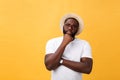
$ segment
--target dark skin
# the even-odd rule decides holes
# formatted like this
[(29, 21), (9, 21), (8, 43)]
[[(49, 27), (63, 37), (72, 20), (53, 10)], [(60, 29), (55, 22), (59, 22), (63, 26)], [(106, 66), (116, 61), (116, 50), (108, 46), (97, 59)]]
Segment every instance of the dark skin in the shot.
[[(45, 55), (45, 65), (48, 70), (54, 70), (60, 66), (63, 65), (75, 71), (88, 74), (91, 72), (92, 68), (93, 61), (92, 58), (82, 57), (79, 62), (72, 61), (68, 60), (62, 58), (63, 53), (66, 47), (70, 42), (74, 40), (75, 34), (77, 33), (79, 24), (78, 23), (77, 21), (71, 18), (72, 19), (68, 19), (64, 24), (63, 29), (64, 37), (63, 35), (63, 40), (59, 47), (58, 48), (53, 55), (52, 53)], [(61, 64), (59, 63), (61, 59), (63, 59), (63, 63)]]

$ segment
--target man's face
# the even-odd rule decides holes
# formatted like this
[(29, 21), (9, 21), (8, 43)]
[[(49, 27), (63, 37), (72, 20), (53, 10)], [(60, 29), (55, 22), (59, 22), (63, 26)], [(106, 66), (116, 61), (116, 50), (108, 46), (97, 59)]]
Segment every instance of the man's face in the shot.
[(66, 19), (66, 20), (63, 27), (63, 33), (65, 34), (69, 34), (73, 37), (74, 37), (78, 30), (78, 28), (79, 24), (77, 20), (73, 18), (70, 18)]

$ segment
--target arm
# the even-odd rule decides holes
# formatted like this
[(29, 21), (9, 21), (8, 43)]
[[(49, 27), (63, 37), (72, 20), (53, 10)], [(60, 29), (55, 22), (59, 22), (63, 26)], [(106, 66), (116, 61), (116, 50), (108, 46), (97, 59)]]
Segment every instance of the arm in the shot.
[(92, 68), (93, 60), (90, 58), (82, 57), (84, 58), (81, 58), (80, 62), (76, 62), (64, 59), (63, 58), (63, 63), (61, 64), (75, 71), (88, 74), (91, 72)]
[(45, 57), (45, 65), (48, 70), (53, 70), (57, 68), (60, 64), (59, 62), (62, 56), (66, 46), (67, 46), (67, 44), (73, 40), (71, 36), (67, 34), (65, 34), (63, 40), (61, 44), (55, 52), (54, 54), (47, 54)]

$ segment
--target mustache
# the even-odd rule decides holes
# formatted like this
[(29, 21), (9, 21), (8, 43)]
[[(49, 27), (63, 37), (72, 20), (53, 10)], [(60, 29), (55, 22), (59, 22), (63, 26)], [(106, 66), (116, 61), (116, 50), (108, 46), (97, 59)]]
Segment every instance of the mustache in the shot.
[(74, 38), (76, 33), (74, 33), (70, 30), (65, 31), (63, 28), (63, 33), (66, 34), (72, 35), (70, 36)]
[(72, 30), (67, 30), (64, 32), (71, 32), (72, 34)]

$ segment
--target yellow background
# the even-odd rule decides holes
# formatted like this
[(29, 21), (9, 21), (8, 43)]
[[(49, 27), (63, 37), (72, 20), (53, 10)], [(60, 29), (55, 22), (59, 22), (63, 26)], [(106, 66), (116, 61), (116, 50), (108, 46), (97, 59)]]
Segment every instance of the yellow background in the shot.
[(85, 27), (82, 33), (78, 37), (85, 40), (89, 41), (92, 47), (93, 56), (94, 62), (92, 73), (89, 75), (83, 75), (84, 80), (120, 80), (120, 5), (120, 1), (118, 0), (0, 0), (0, 80), (50, 80), (50, 72), (45, 69), (44, 62), (45, 48), (46, 42), (50, 39), (54, 37), (61, 36), (62, 34), (59, 27), (59, 21), (64, 14), (71, 12), (76, 13), (82, 17), (84, 21), (85, 25)]

